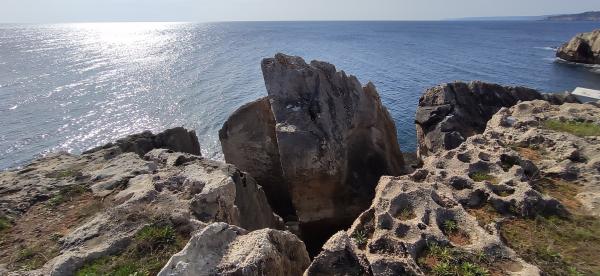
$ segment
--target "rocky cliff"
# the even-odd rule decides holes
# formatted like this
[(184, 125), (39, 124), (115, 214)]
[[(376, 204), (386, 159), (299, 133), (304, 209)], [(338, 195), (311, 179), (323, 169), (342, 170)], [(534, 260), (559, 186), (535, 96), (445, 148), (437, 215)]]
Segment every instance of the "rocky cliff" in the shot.
[[(143, 132), (77, 155), (55, 152), (24, 167), (0, 173), (0, 275), (387, 275), (593, 275), (599, 273), (600, 229), (600, 103), (568, 103), (570, 96), (544, 95), (527, 88), (501, 86), (479, 82), (445, 84), (428, 90), (422, 97), (416, 117), (422, 161), (420, 167), (405, 175), (393, 123), (371, 83), (363, 88), (357, 80), (327, 63), (314, 61), (307, 65), (301, 58), (279, 54), (262, 62), (268, 96), (240, 107), (225, 123), (219, 135), (228, 164), (200, 157), (200, 146), (193, 132), (179, 127), (157, 134)], [(287, 217), (285, 223), (273, 210)]]
[(502, 107), (510, 107), (521, 101), (528, 101), (538, 99), (544, 99), (555, 104), (561, 104), (565, 102), (577, 102), (577, 99), (571, 96), (556, 94), (542, 94), (535, 90), (523, 87), (512, 87), (475, 81), (469, 83), (457, 82), (444, 84), (428, 89), (419, 100), (415, 120), (417, 133), (418, 147), (417, 152), (419, 156), (425, 157), (433, 153), (456, 148), (470, 136), (483, 132), (489, 119)]
[[(0, 251), (0, 274), (57, 275), (71, 275), (77, 272), (87, 275), (97, 275), (130, 269), (143, 273), (155, 274), (168, 258), (185, 244), (191, 235), (213, 222), (222, 222), (221, 227), (239, 226), (236, 231), (241, 235), (255, 236), (253, 230), (265, 228), (283, 229), (283, 221), (272, 212), (262, 189), (253, 178), (231, 165), (205, 159), (198, 155), (170, 150), (184, 150), (199, 154), (199, 145), (194, 133), (181, 128), (175, 128), (156, 135), (147, 132), (126, 138), (80, 155), (57, 153), (37, 160), (21, 169), (0, 173), (0, 216), (2, 220)], [(260, 268), (253, 266), (244, 271), (260, 274), (284, 263), (301, 272), (309, 261), (304, 244), (294, 236), (275, 229), (257, 235), (256, 246), (270, 246), (279, 250), (253, 253), (254, 262), (265, 262)], [(231, 240), (209, 250), (215, 254), (224, 250), (231, 250), (235, 241)], [(280, 263), (270, 262), (276, 258)]]
[(332, 64), (313, 60), (309, 65), (300, 57), (278, 54), (274, 57), (262, 60), (262, 69), (268, 96), (240, 108), (226, 122), (219, 133), (226, 161), (253, 175), (265, 189), (272, 205), (287, 220), (298, 220), (305, 241), (325, 239), (342, 226), (347, 225), (371, 203), (375, 185), (381, 175), (400, 175), (403, 171), (403, 161), (397, 140), (395, 125), (388, 112), (382, 104), (374, 85), (370, 83), (363, 87), (356, 78), (336, 69)]
[(564, 60), (572, 62), (588, 64), (600, 64), (600, 29), (587, 33), (582, 33), (575, 36), (571, 40), (560, 47), (557, 51), (556, 56)]
[[(573, 232), (600, 233), (600, 222), (598, 218), (600, 172), (597, 161), (600, 151), (600, 105), (568, 103), (555, 106), (546, 101), (536, 100), (521, 102), (510, 108), (502, 107), (487, 123), (483, 133), (471, 135), (453, 149), (441, 150), (425, 158), (423, 167), (406, 176), (381, 178), (371, 207), (360, 215), (349, 230), (340, 232), (329, 240), (304, 275), (347, 275), (355, 273), (367, 275), (473, 275), (540, 275), (544, 272), (552, 274), (592, 273), (598, 269), (594, 256), (598, 250), (590, 249), (592, 237), (582, 238)], [(440, 97), (447, 95), (445, 90), (437, 90)], [(574, 245), (580, 252), (571, 251)]]

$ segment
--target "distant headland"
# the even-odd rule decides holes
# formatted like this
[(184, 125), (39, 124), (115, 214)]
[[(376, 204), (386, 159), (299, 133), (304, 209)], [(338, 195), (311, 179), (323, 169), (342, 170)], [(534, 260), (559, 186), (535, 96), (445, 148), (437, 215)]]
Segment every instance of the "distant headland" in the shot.
[(507, 16), (485, 17), (471, 17), (459, 18), (447, 19), (454, 21), (600, 21), (600, 11), (589, 11), (581, 13), (573, 14), (547, 15), (537, 16)]

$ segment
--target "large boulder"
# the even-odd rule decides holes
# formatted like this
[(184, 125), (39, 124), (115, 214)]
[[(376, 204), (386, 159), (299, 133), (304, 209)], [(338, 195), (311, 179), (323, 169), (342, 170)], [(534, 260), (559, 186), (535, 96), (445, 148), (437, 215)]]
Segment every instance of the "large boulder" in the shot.
[(429, 89), (421, 96), (416, 112), (416, 125), (418, 145), (417, 152), (420, 158), (438, 152), (456, 148), (470, 136), (483, 132), (489, 119), (502, 107), (510, 107), (521, 101), (528, 101), (538, 99), (543, 99), (555, 104), (561, 104), (565, 102), (577, 102), (576, 98), (568, 94), (542, 94), (535, 90), (523, 87), (504, 86), (476, 81), (468, 83), (458, 82), (443, 84)]
[(588, 64), (600, 64), (600, 28), (591, 32), (578, 34), (569, 41), (563, 45), (557, 50), (556, 55), (557, 57), (567, 61)]
[(303, 243), (299, 238), (288, 232), (270, 229), (266, 229), (249, 232), (241, 228), (223, 223), (213, 223), (194, 235), (182, 251), (172, 256), (168, 262), (158, 275), (162, 276), (241, 275), (253, 276), (270, 275), (278, 276), (301, 275), (309, 264), (310, 260)]
[(164, 149), (168, 149), (177, 152), (189, 153), (195, 155), (201, 156), (201, 148), (197, 137), (195, 131), (186, 129), (182, 127), (177, 127), (169, 129), (155, 135), (148, 130), (138, 134), (134, 134), (118, 140), (113, 143), (109, 143), (105, 145), (89, 150), (83, 153), (89, 153), (103, 149), (112, 148), (118, 148), (122, 152), (132, 152), (142, 156), (153, 149), (161, 148)]
[(262, 68), (268, 97), (241, 107), (224, 125), (219, 134), (226, 161), (255, 176), (267, 192), (270, 201), (282, 215), (297, 215), (303, 235), (330, 235), (334, 233), (322, 229), (330, 227), (332, 232), (341, 224), (349, 224), (353, 218), (369, 205), (373, 197), (375, 185), (381, 175), (399, 175), (403, 173), (403, 161), (397, 140), (395, 125), (387, 110), (382, 104), (374, 85), (370, 83), (363, 87), (356, 78), (336, 69), (334, 65), (314, 60), (309, 65), (300, 57), (278, 54), (274, 57), (262, 60)]

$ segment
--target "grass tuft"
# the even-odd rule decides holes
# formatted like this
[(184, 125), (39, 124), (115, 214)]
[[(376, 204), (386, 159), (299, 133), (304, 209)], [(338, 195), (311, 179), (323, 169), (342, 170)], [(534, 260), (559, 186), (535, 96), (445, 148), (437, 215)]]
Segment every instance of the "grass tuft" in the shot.
[(428, 274), (440, 276), (485, 276), (490, 275), (488, 267), (487, 258), (484, 253), (473, 254), (453, 248), (449, 246), (441, 245), (437, 243), (428, 243), (426, 248), (422, 255), (418, 259), (419, 264)]
[(118, 255), (104, 257), (87, 264), (76, 273), (77, 276), (96, 276), (103, 275), (126, 276), (156, 275), (169, 259), (174, 254), (182, 249), (187, 241), (187, 238), (180, 236), (169, 223), (157, 223), (142, 228), (136, 235), (133, 241), (124, 252)]
[(10, 228), (12, 225), (9, 219), (3, 216), (0, 216), (0, 231), (2, 231)]
[(552, 120), (546, 120), (543, 125), (547, 129), (557, 131), (570, 133), (577, 136), (581, 137), (592, 136), (600, 136), (600, 125), (595, 124), (593, 123), (577, 121), (572, 120), (568, 121)]
[(365, 231), (363, 230), (358, 230), (353, 233), (352, 238), (355, 242), (358, 247), (361, 248), (365, 246), (367, 242), (367, 235)]
[(469, 174), (469, 177), (476, 182), (489, 181), (493, 183), (497, 183), (498, 181), (495, 177), (487, 173), (482, 171), (477, 171), (479, 172), (474, 172)]
[(56, 195), (52, 197), (47, 201), (47, 205), (50, 207), (55, 207), (63, 203), (68, 201), (72, 201), (73, 197), (75, 197), (84, 193), (88, 190), (86, 187), (82, 185), (73, 185), (62, 188)]

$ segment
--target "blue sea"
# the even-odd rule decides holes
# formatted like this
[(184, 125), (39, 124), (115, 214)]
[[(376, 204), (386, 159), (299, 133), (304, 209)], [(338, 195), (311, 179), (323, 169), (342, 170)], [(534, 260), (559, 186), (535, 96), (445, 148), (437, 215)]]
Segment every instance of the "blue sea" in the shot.
[(546, 92), (562, 92), (579, 86), (600, 89), (600, 68), (561, 63), (554, 60), (554, 49), (577, 33), (600, 28), (600, 23), (570, 22), (473, 22), (439, 21), (435, 22), (259, 22), (211, 23), (103, 23), (36, 25), (0, 25), (0, 169), (19, 166), (42, 154), (55, 151), (66, 151), (74, 153), (144, 130), (160, 131), (168, 127), (181, 126), (195, 129), (201, 142), (203, 155), (217, 159), (222, 158), (217, 132), (230, 113), (242, 104), (266, 95), (260, 68), (261, 59), (279, 52), (330, 62), (363, 82), (372, 81), (377, 87), (384, 103), (395, 119), (401, 148), (405, 151), (415, 151), (414, 113), (420, 94), (429, 87), (456, 80), (480, 80), (502, 84), (528, 86)]

